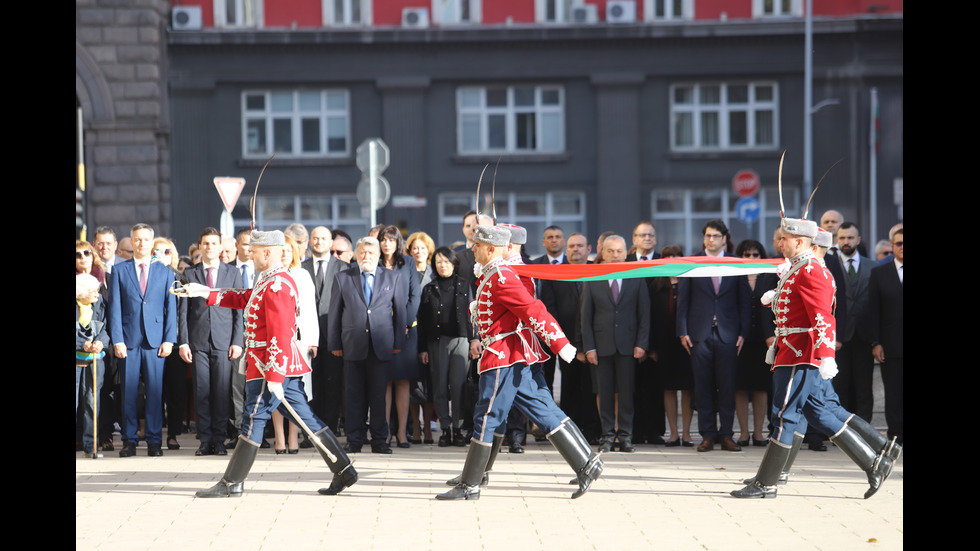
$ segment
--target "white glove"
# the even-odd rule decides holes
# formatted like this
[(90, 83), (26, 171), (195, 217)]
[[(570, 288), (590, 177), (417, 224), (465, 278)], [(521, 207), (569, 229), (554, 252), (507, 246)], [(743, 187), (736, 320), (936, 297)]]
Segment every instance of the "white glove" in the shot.
[(473, 268), (475, 277), (478, 279), (482, 276), (483, 272), (483, 267), (480, 263), (475, 263)]
[(837, 375), (838, 370), (835, 358), (831, 357), (821, 358), (821, 361), (819, 369), (822, 379), (826, 380), (831, 379)]
[(284, 392), (283, 388), (282, 383), (278, 382), (268, 382), (267, 385), (270, 392), (277, 397), (280, 401), (284, 401)]
[(567, 363), (571, 363), (576, 357), (577, 350), (574, 346), (570, 344), (566, 344), (559, 352), (559, 356)]
[(181, 288), (182, 293), (191, 298), (207, 298), (212, 290), (208, 287), (198, 283), (188, 283)]
[(769, 306), (776, 294), (775, 290), (769, 290), (764, 293), (761, 298), (761, 304), (764, 306)]

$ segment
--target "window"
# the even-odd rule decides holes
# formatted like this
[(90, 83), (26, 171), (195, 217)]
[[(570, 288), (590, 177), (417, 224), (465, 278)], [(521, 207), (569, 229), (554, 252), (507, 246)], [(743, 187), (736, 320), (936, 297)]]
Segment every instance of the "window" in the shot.
[[(498, 194), (495, 198), (498, 222), (519, 225), (526, 228), (528, 233), (527, 252), (533, 258), (545, 253), (542, 242), (545, 227), (558, 224), (563, 230), (566, 237), (573, 232), (585, 233), (586, 225), (585, 194), (580, 192), (556, 192), (534, 193), (512, 192)], [(448, 245), (455, 241), (464, 239), (461, 228), (463, 214), (476, 206), (474, 194), (445, 193), (439, 196), (439, 237), (438, 244)], [(489, 204), (480, 206), (481, 214), (492, 214)]]
[(493, 152), (522, 153), (558, 152), (564, 151), (564, 97), (563, 88), (559, 86), (514, 86), (510, 87), (460, 87), (457, 92), (457, 104), (458, 124), (457, 129), (458, 149), (461, 154), (472, 154)]
[(440, 25), (467, 24), (482, 22), (482, 13), (481, 0), (432, 0), (431, 12), (433, 15), (433, 22)]
[(728, 149), (773, 148), (778, 142), (777, 99), (777, 88), (775, 83), (721, 84), (694, 84), (674, 85), (671, 89), (671, 141), (673, 150), (724, 150)]
[(262, 0), (213, 0), (214, 20), (214, 24), (216, 28), (236, 27), (258, 27), (258, 17), (260, 10), (257, 5), (261, 4)]
[(267, 157), (273, 153), (291, 157), (348, 156), (350, 147), (349, 96), (348, 91), (334, 90), (298, 90), (294, 91), (249, 91), (242, 94), (243, 132), (243, 156), (260, 158)]
[[(369, 221), (355, 195), (261, 195), (256, 198), (256, 227), (266, 231), (278, 229), (282, 230), (291, 224), (297, 222), (304, 224), (308, 231), (321, 225), (333, 230), (338, 228), (348, 233), (355, 240), (367, 234)], [(250, 226), (252, 220), (249, 211), (250, 195), (244, 194), (240, 197), (233, 214), (235, 229)]]
[[(761, 242), (772, 255), (776, 253), (772, 249), (772, 235), (780, 222), (778, 189), (774, 188), (761, 188), (756, 197), (760, 204), (760, 215), (758, 220), (752, 223), (743, 222), (737, 218), (736, 206), (740, 198), (728, 187), (704, 189), (665, 189), (652, 192), (651, 212), (657, 231), (658, 249), (668, 245), (679, 245), (687, 256), (703, 249), (703, 239), (701, 231), (707, 221), (714, 219), (723, 219), (730, 232), (732, 251), (742, 239), (750, 238)], [(799, 189), (784, 186), (784, 198), (787, 205), (799, 205)]]
[(803, 12), (802, 0), (752, 0), (753, 17), (759, 18), (770, 17), (795, 16), (802, 16)]
[(577, 1), (573, 0), (535, 0), (535, 15), (537, 23), (566, 23), (572, 20), (573, 7), (579, 6), (583, 4), (582, 0)]
[(694, 8), (694, 0), (644, 0), (644, 13), (648, 21), (693, 20)]
[(372, 21), (372, 2), (369, 0), (321, 0), (323, 3), (323, 10), (324, 26), (353, 26), (370, 25)]

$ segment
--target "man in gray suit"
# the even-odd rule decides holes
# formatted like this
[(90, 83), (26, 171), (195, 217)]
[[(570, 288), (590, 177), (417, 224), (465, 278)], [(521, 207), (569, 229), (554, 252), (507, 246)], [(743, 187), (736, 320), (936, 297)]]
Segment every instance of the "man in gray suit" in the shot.
[(844, 324), (839, 323), (837, 339), (843, 344), (836, 354), (839, 371), (833, 383), (846, 410), (853, 412), (865, 420), (871, 423), (873, 408), (873, 380), (874, 359), (872, 352), (873, 337), (869, 321), (868, 306), (870, 274), (877, 263), (859, 253), (858, 248), (862, 240), (859, 229), (853, 222), (844, 222), (839, 227), (837, 237), (840, 263), (844, 273), (847, 302), (847, 316)]
[[(323, 226), (317, 226), (310, 234), (310, 248), (313, 255), (302, 262), (302, 267), (309, 272), (314, 282), (320, 332), (319, 350), (328, 350), (328, 315), (334, 278), (337, 273), (350, 268), (349, 264), (332, 255), (333, 239), (331, 231)], [(343, 360), (331, 354), (319, 354), (312, 361), (312, 382), (313, 400), (312, 405), (314, 413), (338, 434), (338, 426), (341, 409), (343, 387)]]
[(404, 346), (406, 321), (405, 298), (407, 294), (406, 282), (395, 273), (378, 265), (381, 244), (374, 237), (363, 237), (355, 244), (355, 255), (358, 265), (337, 274), (333, 281), (328, 320), (328, 348), (335, 357), (344, 357), (345, 401), (345, 417), (348, 453), (357, 453), (368, 440), (366, 418), (370, 410), (371, 446), (373, 453), (390, 454), (392, 449), (387, 444), (389, 432), (386, 416), (385, 398), (389, 363)]
[[(602, 429), (599, 452), (610, 452), (618, 436), (621, 452), (635, 452), (632, 438), (635, 373), (637, 362), (645, 359), (649, 345), (650, 321), (650, 302), (646, 282), (640, 279), (616, 279), (607, 281), (588, 281), (583, 287), (580, 307), (582, 340), (588, 362), (596, 367), (599, 396), (599, 406)], [(621, 236), (613, 235), (606, 238), (603, 245), (603, 261), (609, 263), (626, 261), (627, 251), (625, 240)]]
[[(182, 360), (192, 365), (197, 433), (201, 444), (195, 455), (227, 455), (224, 439), (227, 421), (231, 412), (231, 378), (234, 361), (242, 355), (244, 344), (242, 310), (207, 305), (205, 299), (180, 297), (178, 301), (178, 352)], [(198, 246), (202, 254), (202, 262), (184, 270), (188, 282), (203, 284), (210, 288), (232, 288), (241, 287), (240, 272), (232, 265), (220, 262), (219, 257), (222, 251), (221, 233), (213, 227), (207, 227), (200, 234)]]

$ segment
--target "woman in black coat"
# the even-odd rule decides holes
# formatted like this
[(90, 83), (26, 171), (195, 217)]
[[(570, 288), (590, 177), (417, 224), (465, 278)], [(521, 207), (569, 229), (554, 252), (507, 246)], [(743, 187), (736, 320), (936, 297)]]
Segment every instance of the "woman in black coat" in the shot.
[(420, 363), (429, 365), (432, 379), (433, 399), (441, 428), (439, 447), (453, 445), (462, 446), (466, 445), (461, 432), (462, 422), (462, 391), (470, 358), (475, 357), (479, 350), (479, 340), (475, 339), (469, 313), (471, 297), (466, 279), (458, 275), (459, 258), (449, 247), (439, 247), (433, 256), (432, 263), (436, 276), (423, 290), (418, 313), (418, 346)]
[[(775, 274), (771, 273), (746, 275), (751, 289), (750, 304), (750, 327), (749, 334), (738, 356), (736, 375), (736, 414), (742, 435), (738, 442), (740, 446), (747, 446), (750, 442), (757, 446), (765, 446), (767, 441), (763, 436), (763, 427), (768, 424), (768, 394), (772, 386), (772, 377), (769, 365), (765, 363), (766, 350), (774, 337), (774, 321), (771, 309), (761, 304), (761, 298), (764, 293), (775, 288), (778, 282)], [(736, 256), (748, 259), (764, 258), (766, 254), (764, 246), (756, 240), (744, 240), (736, 246)], [(750, 395), (753, 412), (753, 431), (749, 433), (748, 410)]]

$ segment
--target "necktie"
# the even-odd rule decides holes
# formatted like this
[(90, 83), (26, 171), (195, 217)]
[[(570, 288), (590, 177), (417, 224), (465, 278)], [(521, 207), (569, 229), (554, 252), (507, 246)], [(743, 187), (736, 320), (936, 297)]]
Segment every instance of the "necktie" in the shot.
[(140, 282), (141, 294), (145, 295), (147, 284), (147, 267), (145, 263), (140, 263)]
[(318, 260), (317, 269), (316, 280), (317, 300), (319, 300), (319, 297), (322, 292), (324, 281), (324, 266), (325, 260)]
[(242, 272), (242, 276), (243, 288), (250, 288), (249, 282), (250, 278), (248, 276), (247, 269), (247, 265), (242, 265), (241, 270)]
[(557, 259), (553, 259), (551, 262), (551, 264), (559, 264), (559, 261)]
[(717, 295), (719, 291), (720, 287), (720, 285), (721, 277), (712, 277), (712, 281), (715, 294)]
[(611, 289), (613, 299), (614, 303), (618, 304), (619, 296), (619, 284), (618, 280), (612, 280)]
[(364, 294), (366, 304), (370, 305), (371, 301), (373, 284), (374, 274), (362, 273)]
[(215, 288), (216, 286), (214, 277), (214, 273), (215, 267), (207, 267), (207, 283), (209, 288)]
[(854, 260), (853, 258), (849, 259), (848, 260), (849, 267), (848, 270), (848, 275), (851, 280), (853, 280), (856, 274), (856, 271), (853, 264)]
[(898, 271), (899, 279), (901, 284), (904, 284), (904, 280), (903, 275), (904, 277), (904, 273), (903, 269), (904, 267), (903, 265), (898, 267)]

